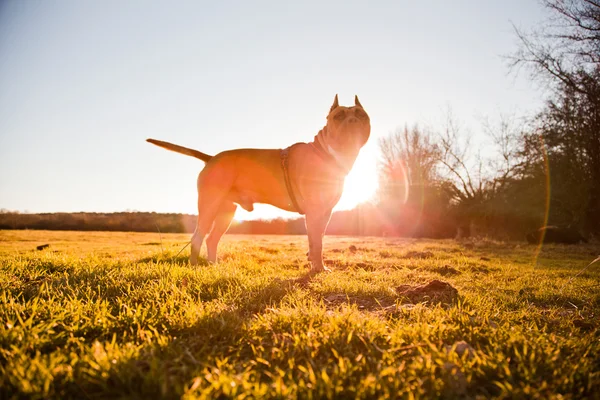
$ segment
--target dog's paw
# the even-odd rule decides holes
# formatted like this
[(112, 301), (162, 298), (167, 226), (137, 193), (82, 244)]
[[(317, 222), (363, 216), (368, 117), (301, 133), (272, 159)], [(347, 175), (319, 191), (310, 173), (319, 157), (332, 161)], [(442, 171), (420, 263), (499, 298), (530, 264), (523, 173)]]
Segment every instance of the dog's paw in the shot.
[(325, 266), (320, 266), (322, 267), (312, 267), (310, 270), (310, 274), (315, 274), (322, 273), (324, 272), (329, 273), (333, 272), (333, 270)]

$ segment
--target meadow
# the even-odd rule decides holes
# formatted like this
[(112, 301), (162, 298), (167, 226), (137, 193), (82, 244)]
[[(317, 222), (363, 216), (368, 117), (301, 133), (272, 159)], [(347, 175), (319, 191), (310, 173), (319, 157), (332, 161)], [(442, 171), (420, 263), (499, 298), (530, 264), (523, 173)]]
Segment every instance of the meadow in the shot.
[[(174, 234), (28, 231), (0, 231), (0, 398), (401, 398), (600, 398), (600, 261), (587, 267), (600, 253), (599, 243), (573, 246), (549, 245), (540, 249), (524, 243), (483, 240), (468, 241), (325, 236), (325, 259), (334, 272), (308, 276), (306, 236), (260, 236), (226, 235), (220, 246), (220, 262), (193, 268), (187, 263), (188, 249), (177, 255), (190, 236)], [(422, 285), (435, 281), (440, 289), (428, 292)], [(45, 250), (35, 250), (41, 244), (51, 244)]]

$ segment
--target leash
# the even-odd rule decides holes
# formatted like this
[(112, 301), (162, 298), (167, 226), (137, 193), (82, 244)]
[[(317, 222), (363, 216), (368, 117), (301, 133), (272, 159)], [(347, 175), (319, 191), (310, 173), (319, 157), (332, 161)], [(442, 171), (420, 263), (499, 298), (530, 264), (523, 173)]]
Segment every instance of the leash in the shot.
[(191, 239), (177, 254), (174, 258), (176, 258), (182, 253), (185, 248), (187, 248), (188, 244), (189, 246), (191, 242)]

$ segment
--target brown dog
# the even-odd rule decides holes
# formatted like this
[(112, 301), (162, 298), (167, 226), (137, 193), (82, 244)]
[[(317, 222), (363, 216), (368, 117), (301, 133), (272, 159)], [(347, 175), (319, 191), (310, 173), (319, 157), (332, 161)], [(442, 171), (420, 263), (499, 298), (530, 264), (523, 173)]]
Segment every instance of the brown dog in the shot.
[(206, 235), (208, 262), (215, 262), (219, 240), (228, 229), (238, 205), (251, 212), (255, 203), (271, 204), (281, 209), (306, 215), (306, 225), (309, 243), (309, 257), (313, 272), (325, 271), (322, 256), (322, 239), (333, 209), (341, 197), (345, 178), (351, 169), (360, 150), (370, 137), (370, 119), (357, 98), (353, 107), (339, 106), (337, 94), (327, 117), (327, 124), (310, 143), (297, 143), (286, 149), (239, 149), (221, 152), (214, 157), (195, 150), (152, 139), (146, 141), (164, 148), (194, 157), (206, 162), (206, 166), (200, 173), (197, 180), (198, 196), (198, 222), (191, 241), (192, 246), (190, 260), (192, 265), (196, 265), (200, 249)]

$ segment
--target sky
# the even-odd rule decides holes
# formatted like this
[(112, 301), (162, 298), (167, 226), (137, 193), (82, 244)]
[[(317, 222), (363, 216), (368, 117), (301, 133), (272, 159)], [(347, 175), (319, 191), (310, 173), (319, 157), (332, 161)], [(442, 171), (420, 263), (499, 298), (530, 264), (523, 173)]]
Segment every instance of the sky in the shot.
[[(480, 119), (505, 113), (528, 114), (541, 109), (544, 95), (525, 73), (510, 73), (505, 56), (516, 50), (518, 42), (512, 25), (529, 30), (543, 21), (544, 11), (536, 0), (372, 1), (150, 1), (0, 0), (0, 208), (24, 212), (108, 212), (129, 210), (186, 213), (196, 213), (196, 178), (203, 165), (201, 161), (161, 149), (144, 142), (149, 137), (172, 142), (213, 154), (232, 148), (284, 148), (294, 143), (310, 141), (321, 128), (336, 93), (342, 105), (352, 105), (356, 93), (371, 119), (371, 137), (346, 180), (346, 190), (337, 209), (349, 208), (371, 196), (377, 187), (378, 140), (405, 125), (419, 124), (433, 126), (443, 119), (448, 107), (471, 135), (478, 136)], [(267, 206), (259, 206), (254, 213), (238, 212), (237, 219), (295, 216)]]

